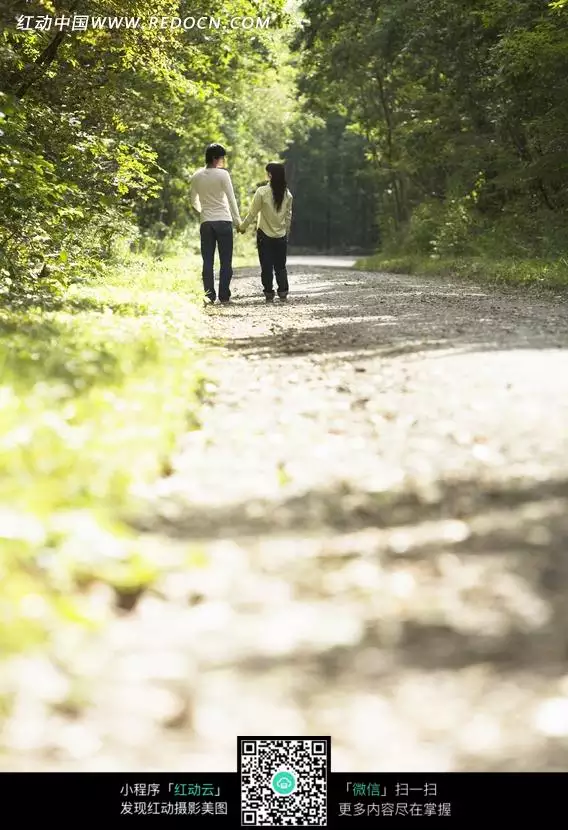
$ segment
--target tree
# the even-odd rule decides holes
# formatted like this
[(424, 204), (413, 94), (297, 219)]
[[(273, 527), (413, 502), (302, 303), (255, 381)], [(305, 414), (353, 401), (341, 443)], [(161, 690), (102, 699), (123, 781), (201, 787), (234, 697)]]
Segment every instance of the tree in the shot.
[(339, 251), (350, 250), (371, 251), (378, 242), (378, 231), (376, 223), (376, 183), (370, 174), (364, 139), (347, 129), (345, 119), (338, 116), (330, 116), (327, 120), (315, 122), (307, 131), (297, 130), (295, 138), (284, 155), (289, 183), (294, 195), (294, 225), (292, 245), (327, 251), (334, 250)]
[[(109, 255), (114, 240), (121, 235), (135, 238), (139, 232), (164, 233), (165, 228), (181, 229), (189, 220), (184, 189), (187, 170), (201, 160), (204, 145), (226, 128), (228, 102), (234, 90), (244, 95), (246, 78), (255, 85), (274, 49), (271, 30), (184, 30), (154, 27), (88, 28), (84, 31), (18, 30), (15, 26), (15, 14), (31, 14), (25, 0), (18, 0), (0, 10), (0, 109), (3, 113), (0, 161), (0, 269), (12, 289), (24, 290), (40, 276), (58, 279), (94, 268)], [(188, 0), (123, 0), (120, 16), (135, 18), (187, 16), (196, 12)], [(224, 17), (272, 15), (274, 28), (282, 23), (283, 0), (272, 3), (226, 0), (223, 10)], [(39, 5), (52, 17), (88, 11), (91, 18), (114, 12), (107, 0), (92, 0), (88, 3), (40, 0)], [(219, 14), (218, 7), (209, 2), (200, 4), (204, 14)], [(236, 153), (243, 132), (236, 134)]]
[[(312, 106), (321, 114), (338, 113), (366, 139), (378, 177), (380, 218), (385, 237), (407, 241), (408, 229), (427, 218), (428, 229), (419, 243), (429, 249), (441, 245), (456, 251), (489, 231), (505, 217), (518, 233), (500, 235), (526, 247), (527, 228), (534, 251), (552, 245), (553, 230), (564, 227), (568, 190), (567, 90), (568, 76), (568, 20), (563, 3), (549, 5), (538, 0), (461, 0), (373, 0), (365, 5), (350, 0), (308, 0), (304, 5), (306, 21), (296, 45), (302, 56), (302, 88)], [(438, 230), (438, 244), (429, 232)]]

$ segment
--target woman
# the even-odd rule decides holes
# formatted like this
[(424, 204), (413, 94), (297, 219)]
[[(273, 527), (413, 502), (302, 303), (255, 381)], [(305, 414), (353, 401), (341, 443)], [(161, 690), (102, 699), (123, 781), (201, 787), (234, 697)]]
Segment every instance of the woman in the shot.
[(266, 165), (269, 182), (257, 189), (250, 209), (238, 230), (243, 234), (251, 222), (258, 216), (257, 229), (257, 246), (261, 270), (261, 278), (266, 301), (273, 302), (275, 294), (273, 286), (274, 275), (276, 279), (278, 296), (281, 301), (286, 301), (289, 290), (286, 265), (287, 251), (287, 240), (290, 230), (292, 215), (292, 195), (287, 187), (284, 164), (271, 162)]

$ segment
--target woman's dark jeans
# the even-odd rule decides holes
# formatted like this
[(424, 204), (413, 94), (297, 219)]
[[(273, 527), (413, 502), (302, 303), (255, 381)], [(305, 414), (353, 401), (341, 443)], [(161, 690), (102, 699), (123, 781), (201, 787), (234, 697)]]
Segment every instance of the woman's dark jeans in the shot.
[(287, 237), (272, 238), (259, 229), (257, 233), (257, 246), (261, 270), (261, 278), (265, 296), (274, 297), (273, 281), (275, 276), (279, 295), (287, 295), (289, 288), (286, 265), (287, 253)]

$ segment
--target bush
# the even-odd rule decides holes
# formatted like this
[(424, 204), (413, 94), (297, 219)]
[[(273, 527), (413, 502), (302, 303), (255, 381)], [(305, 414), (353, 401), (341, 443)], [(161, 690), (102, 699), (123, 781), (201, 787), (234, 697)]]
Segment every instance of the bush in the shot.
[(151, 582), (160, 566), (146, 558), (127, 522), (139, 486), (157, 479), (174, 448), (178, 435), (195, 426), (203, 382), (199, 367), (198, 330), (199, 260), (188, 256), (157, 263), (145, 258), (108, 270), (102, 278), (83, 280), (47, 300), (37, 289), (0, 308), (0, 360), (3, 368), (0, 400), (0, 651), (11, 653), (58, 638), (68, 625), (93, 623), (81, 586), (90, 581), (102, 581), (129, 591)]

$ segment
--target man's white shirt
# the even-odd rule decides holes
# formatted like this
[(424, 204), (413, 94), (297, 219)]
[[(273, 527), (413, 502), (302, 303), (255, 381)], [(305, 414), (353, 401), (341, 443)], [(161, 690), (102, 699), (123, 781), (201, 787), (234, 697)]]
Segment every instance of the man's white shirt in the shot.
[(204, 167), (197, 171), (192, 177), (190, 185), (190, 192), (191, 204), (200, 214), (201, 223), (209, 221), (231, 221), (237, 226), (241, 225), (241, 220), (230, 176), (227, 170), (222, 168)]

